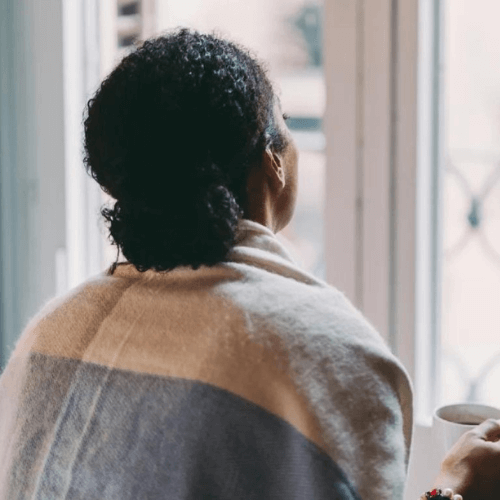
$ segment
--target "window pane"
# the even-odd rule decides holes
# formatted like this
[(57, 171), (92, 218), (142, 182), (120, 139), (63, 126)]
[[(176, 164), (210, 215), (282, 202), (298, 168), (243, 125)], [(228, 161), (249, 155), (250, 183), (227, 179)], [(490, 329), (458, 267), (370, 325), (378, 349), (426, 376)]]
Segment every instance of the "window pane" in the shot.
[[(296, 211), (293, 221), (280, 234), (300, 264), (318, 276), (324, 277), (323, 253), (323, 194), (325, 161), (322, 122), (325, 103), (325, 93), (322, 66), (322, 3), (312, 0), (283, 0), (271, 2), (264, 0), (249, 0), (245, 2), (228, 2), (224, 0), (182, 0), (175, 1), (159, 0), (155, 3), (147, 0), (133, 2), (119, 0), (114, 14), (118, 21), (111, 19), (111, 10), (107, 11), (109, 19), (102, 22), (103, 40), (115, 40), (114, 54), (110, 54), (111, 48), (107, 45), (105, 59), (114, 63), (130, 49), (136, 37), (145, 38), (170, 28), (186, 26), (209, 32), (214, 30), (248, 47), (268, 65), (270, 75), (280, 96), (284, 112), (290, 116), (289, 125), (300, 151), (299, 170), (299, 193)], [(107, 263), (115, 259), (116, 252), (107, 248)], [(103, 66), (103, 76), (111, 69), (112, 65)], [(109, 30), (116, 29), (116, 36), (110, 36)]]
[(443, 183), (444, 191), (442, 297), (441, 348), (442, 404), (459, 401), (479, 401), (500, 406), (500, 395), (498, 388), (500, 381), (500, 240), (500, 40), (498, 29), (500, 3), (489, 0), (462, 0), (444, 2), (445, 16), (445, 151), (446, 155)]

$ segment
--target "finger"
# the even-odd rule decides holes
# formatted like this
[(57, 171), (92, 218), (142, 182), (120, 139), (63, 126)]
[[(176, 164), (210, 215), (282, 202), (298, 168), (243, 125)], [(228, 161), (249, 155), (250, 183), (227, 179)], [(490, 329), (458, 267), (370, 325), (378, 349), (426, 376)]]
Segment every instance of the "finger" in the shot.
[(488, 441), (497, 441), (500, 437), (500, 420), (491, 419), (487, 419), (479, 425), (474, 429), (476, 434), (477, 434), (482, 438)]

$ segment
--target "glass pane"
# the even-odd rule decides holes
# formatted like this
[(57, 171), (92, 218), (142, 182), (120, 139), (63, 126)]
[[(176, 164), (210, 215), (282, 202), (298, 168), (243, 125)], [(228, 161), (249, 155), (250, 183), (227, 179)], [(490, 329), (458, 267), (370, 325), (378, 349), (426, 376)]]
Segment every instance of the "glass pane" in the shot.
[(500, 38), (498, 27), (500, 3), (490, 0), (444, 1), (445, 37), (444, 81), (445, 115), (445, 166), (443, 178), (444, 199), (443, 238), (443, 269), (441, 341), (442, 357), (440, 364), (442, 380), (441, 404), (462, 401), (478, 401), (500, 406), (500, 306)]
[[(280, 96), (284, 112), (290, 116), (288, 123), (300, 150), (299, 171), (299, 193), (296, 211), (293, 221), (279, 235), (289, 247), (296, 260), (312, 273), (324, 278), (323, 249), (323, 193), (325, 163), (322, 121), (325, 104), (325, 92), (322, 65), (322, 3), (312, 0), (283, 0), (271, 2), (264, 0), (249, 0), (245, 2), (229, 2), (225, 0), (185, 0), (130, 1), (118, 0), (114, 13), (110, 10), (102, 23), (103, 40), (107, 40), (107, 45), (103, 47), (104, 55), (103, 76), (111, 69), (113, 64), (128, 51), (136, 38), (144, 38), (178, 26), (186, 26), (209, 32), (215, 31), (248, 47), (268, 65), (269, 73)], [(117, 253), (108, 247), (106, 251), (107, 262), (113, 261)], [(115, 28), (116, 33), (110, 33)]]

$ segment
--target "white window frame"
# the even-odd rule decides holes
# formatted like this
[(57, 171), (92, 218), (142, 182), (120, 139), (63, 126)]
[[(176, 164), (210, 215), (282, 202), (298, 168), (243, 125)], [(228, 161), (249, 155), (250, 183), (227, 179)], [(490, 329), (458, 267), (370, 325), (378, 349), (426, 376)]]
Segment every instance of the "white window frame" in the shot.
[(63, 6), (63, 37), (64, 71), (65, 150), (66, 212), (66, 244), (64, 250), (63, 267), (57, 271), (61, 288), (55, 293), (62, 293), (80, 284), (90, 277), (102, 271), (103, 249), (100, 218), (101, 192), (96, 182), (86, 174), (82, 162), (82, 122), (84, 106), (100, 82), (101, 73), (99, 0), (80, 0), (75, 2), (62, 0)]
[(413, 444), (406, 498), (416, 498), (431, 486), (440, 466), (430, 454), (430, 417), (436, 401), (435, 389), (438, 385), (436, 368), (439, 315), (439, 207), (441, 151), (440, 146), (441, 80), (439, 76), (442, 37), (439, 32), (441, 25), (440, 3), (432, 0), (334, 0), (325, 2), (325, 71), (327, 90), (327, 103), (325, 119), (327, 165), (325, 227), (325, 236), (327, 280), (345, 293), (375, 326), (406, 368), (413, 382), (415, 391)]

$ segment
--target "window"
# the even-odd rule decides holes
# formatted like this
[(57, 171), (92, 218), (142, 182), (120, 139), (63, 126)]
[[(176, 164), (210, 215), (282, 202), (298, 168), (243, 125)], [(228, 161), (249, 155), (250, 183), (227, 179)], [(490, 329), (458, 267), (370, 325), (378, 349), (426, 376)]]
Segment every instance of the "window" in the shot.
[(496, 338), (499, 329), (500, 255), (500, 75), (497, 64), (500, 47), (495, 23), (499, 8), (490, 0), (443, 2), (431, 0), (379, 0), (323, 3), (309, 0), (245, 1), (87, 0), (61, 3), (50, 9), (39, 9), (35, 1), (4, 0), (0, 8), (0, 52), (2, 92), (0, 96), (0, 148), (1, 355), (4, 362), (28, 319), (53, 295), (71, 288), (109, 265), (117, 255), (108, 242), (98, 209), (108, 200), (82, 170), (80, 132), (82, 107), (99, 82), (136, 41), (180, 24), (206, 29), (216, 28), (254, 49), (269, 64), (302, 155), (299, 201), (294, 221), (282, 234), (304, 267), (338, 287), (364, 312), (405, 365), (415, 384), (416, 429), (407, 498), (416, 498), (436, 475), (437, 466), (429, 455), (428, 420), (435, 404), (467, 399), (500, 405), (496, 390), (500, 369)]

